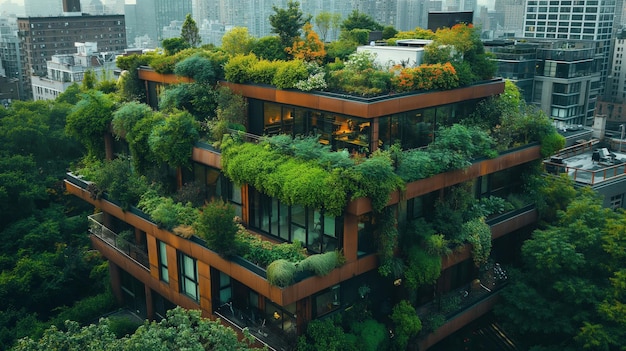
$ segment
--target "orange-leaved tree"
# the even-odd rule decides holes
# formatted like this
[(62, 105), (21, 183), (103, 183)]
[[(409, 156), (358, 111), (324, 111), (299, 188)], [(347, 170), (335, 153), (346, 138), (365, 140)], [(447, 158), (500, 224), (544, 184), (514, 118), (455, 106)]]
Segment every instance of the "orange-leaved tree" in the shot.
[(321, 63), (326, 54), (323, 42), (319, 38), (318, 34), (313, 29), (311, 24), (308, 21), (303, 27), (304, 39), (297, 37), (291, 47), (287, 47), (285, 51), (294, 58), (303, 60), (308, 62), (315, 61)]

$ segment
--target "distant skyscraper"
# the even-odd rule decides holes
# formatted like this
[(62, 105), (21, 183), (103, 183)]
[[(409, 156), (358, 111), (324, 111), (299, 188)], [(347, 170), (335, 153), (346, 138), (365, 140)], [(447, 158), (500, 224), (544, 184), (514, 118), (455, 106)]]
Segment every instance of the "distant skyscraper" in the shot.
[(397, 11), (396, 28), (397, 30), (406, 31), (413, 30), (417, 27), (422, 28), (428, 28), (428, 13), (431, 11), (442, 11), (442, 1), (416, 0), (397, 0)]
[(63, 11), (62, 4), (61, 0), (24, 0), (25, 10), (25, 17), (42, 17), (57, 16), (61, 15)]
[(219, 20), (220, 16), (220, 11), (219, 0), (192, 0), (192, 15), (198, 26), (202, 24), (204, 20), (215, 21)]
[(521, 37), (523, 35), (524, 21), (525, 0), (495, 0), (495, 11), (504, 14), (503, 31), (507, 33), (515, 33), (511, 36)]
[(133, 36), (132, 41), (137, 36), (148, 35), (155, 43), (160, 43), (162, 39), (162, 29), (175, 20), (183, 21), (187, 15), (192, 13), (192, 0), (136, 0), (134, 7), (134, 18), (129, 18), (132, 14), (131, 6), (125, 6), (125, 14), (129, 23), (129, 31)]

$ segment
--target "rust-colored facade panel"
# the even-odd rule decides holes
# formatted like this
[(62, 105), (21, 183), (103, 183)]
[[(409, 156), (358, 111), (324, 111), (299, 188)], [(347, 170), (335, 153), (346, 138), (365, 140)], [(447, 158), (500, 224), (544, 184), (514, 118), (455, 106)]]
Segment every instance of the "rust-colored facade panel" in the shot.
[(177, 76), (174, 74), (162, 74), (151, 70), (139, 69), (138, 72), (139, 79), (142, 80), (156, 82), (165, 84), (192, 83), (193, 79), (187, 77)]
[(418, 350), (426, 350), (453, 333), (492, 310), (495, 305), (500, 299), (500, 294), (496, 292), (477, 304), (448, 321), (434, 332), (429, 334), (418, 341)]
[(192, 153), (192, 160), (199, 163), (212, 167), (219, 169), (221, 169), (221, 154), (216, 152), (197, 147), (194, 147)]

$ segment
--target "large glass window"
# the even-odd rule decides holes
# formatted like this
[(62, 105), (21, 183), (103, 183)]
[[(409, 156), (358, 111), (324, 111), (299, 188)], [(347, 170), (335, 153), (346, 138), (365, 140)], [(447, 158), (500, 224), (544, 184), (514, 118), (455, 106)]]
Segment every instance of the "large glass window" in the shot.
[(180, 252), (178, 254), (179, 264), (180, 292), (196, 301), (200, 300), (199, 299), (198, 290), (198, 282), (197, 261), (193, 258), (184, 254)]
[(336, 310), (340, 308), (341, 304), (340, 286), (336, 285), (329, 289), (327, 289), (314, 297), (314, 317), (318, 317), (326, 314)]
[(163, 242), (159, 240), (158, 243), (158, 253), (159, 275), (161, 280), (169, 284), (169, 275), (167, 257), (167, 245)]
[(311, 252), (320, 253), (340, 249), (340, 245), (343, 222), (341, 217), (330, 216), (318, 210), (308, 208), (298, 205), (289, 206), (277, 200), (250, 188), (250, 223), (251, 227), (288, 242), (298, 241)]

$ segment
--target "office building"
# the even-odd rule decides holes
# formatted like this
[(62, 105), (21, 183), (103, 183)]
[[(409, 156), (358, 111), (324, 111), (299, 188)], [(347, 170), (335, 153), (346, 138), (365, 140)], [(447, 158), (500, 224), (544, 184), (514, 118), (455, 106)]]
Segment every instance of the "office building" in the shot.
[(61, 94), (71, 85), (75, 83), (80, 84), (83, 80), (84, 76), (87, 71), (93, 72), (97, 81), (108, 79), (113, 81), (116, 66), (115, 62), (116, 52), (98, 52), (97, 44), (93, 42), (75, 43), (77, 53), (69, 55), (53, 55), (51, 60), (47, 62), (47, 70), (48, 72), (46, 77), (32, 76), (32, 88), (34, 100), (54, 100)]
[(47, 72), (46, 64), (54, 55), (65, 54), (72, 54), (76, 51), (73, 43), (91, 41), (96, 43), (100, 52), (122, 52), (127, 47), (124, 15), (105, 15), (99, 16), (81, 15), (79, 16), (35, 17), (18, 18), (18, 31), (21, 42), (24, 60), (23, 64), (24, 78), (23, 83), (27, 95), (31, 96), (30, 81), (30, 76), (46, 76)]

